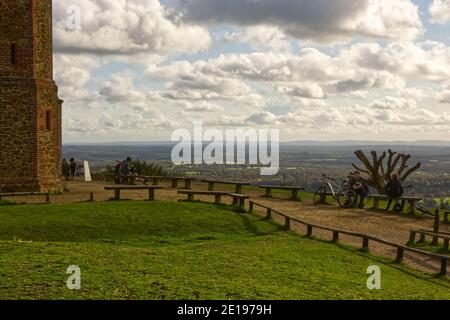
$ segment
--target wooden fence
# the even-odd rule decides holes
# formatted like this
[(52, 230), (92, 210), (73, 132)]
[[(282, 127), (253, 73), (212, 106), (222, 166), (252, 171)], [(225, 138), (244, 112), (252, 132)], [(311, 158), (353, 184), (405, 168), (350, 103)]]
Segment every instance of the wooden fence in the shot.
[(350, 231), (322, 226), (304, 221), (286, 214), (264, 205), (251, 201), (249, 202), (249, 211), (253, 212), (255, 207), (259, 207), (266, 210), (266, 218), (272, 219), (274, 214), (278, 215), (284, 219), (286, 229), (290, 229), (292, 221), (307, 227), (307, 232), (306, 236), (311, 237), (315, 228), (316, 229), (332, 232), (333, 242), (338, 243), (340, 234), (360, 238), (362, 241), (362, 250), (369, 250), (369, 242), (372, 241), (391, 247), (396, 248), (396, 255), (395, 262), (402, 262), (404, 258), (404, 253), (409, 252), (435, 259), (440, 261), (440, 270), (439, 275), (446, 275), (448, 262), (450, 260), (450, 256), (437, 254), (395, 243), (373, 236), (357, 232)]

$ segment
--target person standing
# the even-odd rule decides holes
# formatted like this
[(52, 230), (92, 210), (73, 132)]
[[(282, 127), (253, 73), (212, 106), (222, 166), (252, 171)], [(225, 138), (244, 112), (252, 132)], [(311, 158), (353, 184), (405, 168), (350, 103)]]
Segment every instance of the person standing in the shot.
[(71, 160), (70, 158), (70, 174), (72, 178), (75, 177), (77, 167), (77, 163), (73, 157)]
[(122, 161), (117, 161), (117, 162), (114, 168), (115, 182), (117, 184), (121, 184), (121, 175)]
[(70, 175), (70, 166), (66, 159), (64, 158), (62, 162), (62, 174), (65, 180), (67, 181)]
[[(350, 178), (349, 182), (349, 186), (356, 194), (355, 202), (355, 206), (360, 209), (364, 209), (365, 205), (364, 204), (365, 198), (367, 195), (367, 191), (368, 187), (363, 183), (359, 171), (355, 171), (353, 175)], [(359, 199), (359, 204), (358, 202)]]
[(127, 159), (122, 162), (121, 171), (121, 175), (123, 179), (124, 183), (124, 184), (128, 184), (129, 180), (130, 168), (132, 160), (129, 156)]

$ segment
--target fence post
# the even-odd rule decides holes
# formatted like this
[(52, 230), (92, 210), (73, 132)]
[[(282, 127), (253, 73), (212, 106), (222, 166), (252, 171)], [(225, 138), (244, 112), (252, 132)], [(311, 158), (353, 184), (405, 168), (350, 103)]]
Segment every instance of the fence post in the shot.
[(449, 224), (450, 223), (449, 220), (449, 216), (450, 212), (448, 211), (447, 210), (444, 214), (444, 222), (445, 224)]
[(154, 201), (155, 199), (155, 191), (154, 189), (150, 189), (148, 190), (149, 194), (149, 201)]
[(397, 247), (397, 251), (396, 262), (402, 262), (404, 257), (404, 249), (399, 247), (398, 249)]
[(337, 243), (338, 241), (339, 243), (339, 232), (337, 231), (333, 231), (333, 242)]
[(267, 208), (267, 212), (266, 217), (267, 219), (271, 219), (272, 217), (272, 209), (271, 208)]
[(290, 229), (290, 222), (291, 222), (290, 218), (286, 217), (285, 218), (285, 227), (286, 229)]
[(413, 244), (415, 241), (416, 237), (416, 233), (415, 231), (411, 231), (409, 241), (410, 244)]
[[(435, 214), (434, 225), (433, 232), (437, 234), (439, 233), (440, 225), (440, 210), (438, 209), (435, 210)], [(431, 245), (437, 245), (438, 243), (439, 237), (434, 236)]]
[(254, 205), (253, 201), (249, 201), (249, 212), (252, 213), (253, 213), (254, 209)]
[(444, 239), (443, 248), (446, 252), (447, 251), (449, 247), (449, 239)]
[(426, 235), (422, 232), (420, 233), (420, 237), (419, 241), (420, 243), (424, 243), (426, 239)]
[(50, 197), (50, 193), (48, 193), (50, 192), (46, 193), (46, 203), (49, 204), (51, 202)]
[(441, 258), (441, 262), (440, 275), (442, 276), (446, 275), (447, 271), (447, 258)]
[(90, 202), (94, 202), (94, 192), (91, 192), (90, 195)]
[(313, 227), (312, 225), (308, 225), (307, 228), (307, 237), (312, 237), (313, 233)]
[(365, 237), (363, 239), (363, 243), (362, 250), (366, 251), (369, 250), (369, 239)]

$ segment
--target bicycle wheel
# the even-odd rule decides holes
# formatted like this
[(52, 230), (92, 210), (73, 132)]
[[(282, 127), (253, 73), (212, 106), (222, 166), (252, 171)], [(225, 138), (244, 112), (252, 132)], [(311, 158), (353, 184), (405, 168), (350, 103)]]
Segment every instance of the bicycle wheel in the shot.
[(336, 195), (336, 199), (340, 207), (345, 208), (352, 208), (355, 202), (356, 198), (356, 194), (354, 190), (348, 190), (344, 191), (342, 190)]
[(326, 187), (322, 186), (323, 187), (319, 187), (313, 196), (313, 201), (314, 205), (317, 205), (322, 204), (326, 201), (326, 197), (327, 191)]

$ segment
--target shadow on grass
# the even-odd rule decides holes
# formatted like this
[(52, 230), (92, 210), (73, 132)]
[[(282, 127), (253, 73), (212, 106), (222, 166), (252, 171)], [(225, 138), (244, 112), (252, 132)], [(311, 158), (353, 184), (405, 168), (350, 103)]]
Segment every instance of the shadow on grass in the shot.
[[(364, 258), (383, 265), (394, 269), (405, 274), (441, 286), (441, 287), (450, 289), (450, 282), (447, 276), (441, 276), (436, 273), (430, 273), (412, 268), (406, 264), (397, 262), (395, 260), (380, 256), (376, 256), (372, 254), (367, 250), (362, 250), (357, 248), (342, 244), (320, 239), (311, 238), (311, 239), (325, 243), (331, 244), (337, 246), (342, 249), (353, 254), (355, 254)], [(416, 263), (423, 265), (424, 260), (417, 259)], [(428, 264), (425, 265), (431, 269), (436, 269), (436, 267)], [(444, 279), (447, 282), (437, 282), (432, 280)], [(415, 260), (414, 257), (409, 257), (410, 259)]]
[[(278, 224), (272, 222), (272, 221), (265, 218), (261, 218), (255, 215), (255, 217), (258, 217), (259, 219), (255, 221), (251, 221), (248, 216), (248, 214), (238, 214), (241, 219), (245, 227), (248, 231), (252, 233), (256, 236), (263, 236), (272, 234), (277, 233), (281, 231), (288, 231), (285, 227)], [(274, 229), (272, 230), (274, 231), (260, 231), (255, 224), (256, 222), (260, 222), (263, 221), (267, 223), (270, 223)]]
[(11, 206), (18, 205), (18, 203), (6, 200), (0, 200), (0, 206)]

